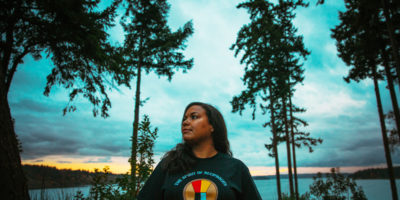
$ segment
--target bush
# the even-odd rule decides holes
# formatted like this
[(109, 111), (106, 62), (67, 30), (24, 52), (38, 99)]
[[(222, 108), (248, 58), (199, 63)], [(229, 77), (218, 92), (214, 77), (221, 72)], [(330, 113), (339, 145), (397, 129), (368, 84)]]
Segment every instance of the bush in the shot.
[[(321, 173), (318, 173), (316, 177), (313, 177), (314, 181), (310, 188), (310, 192), (314, 197), (314, 199), (323, 200), (344, 200), (348, 199), (355, 200), (365, 200), (367, 199), (361, 186), (357, 186), (356, 182), (351, 178), (345, 176), (339, 172), (339, 169), (332, 168), (330, 173), (325, 175), (325, 180)], [(351, 199), (349, 197), (351, 192)]]

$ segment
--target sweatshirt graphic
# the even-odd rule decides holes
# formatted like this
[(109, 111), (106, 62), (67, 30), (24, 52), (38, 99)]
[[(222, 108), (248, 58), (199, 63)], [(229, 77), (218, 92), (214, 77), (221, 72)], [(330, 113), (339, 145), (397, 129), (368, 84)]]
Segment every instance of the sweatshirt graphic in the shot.
[(210, 180), (206, 179), (196, 179), (186, 184), (184, 188), (183, 193), (184, 200), (216, 200), (218, 196), (218, 189), (215, 183)]

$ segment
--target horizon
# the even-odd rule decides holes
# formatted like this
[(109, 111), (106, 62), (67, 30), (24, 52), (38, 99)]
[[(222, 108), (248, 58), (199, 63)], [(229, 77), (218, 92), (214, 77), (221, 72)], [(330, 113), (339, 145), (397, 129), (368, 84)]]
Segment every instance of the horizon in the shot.
[[(112, 174), (120, 175), (125, 174), (130, 172), (129, 165), (126, 171), (121, 171), (113, 172), (110, 166), (105, 163), (105, 165), (98, 163), (95, 164), (90, 167), (82, 168), (82, 165), (78, 164), (72, 164), (68, 163), (66, 164), (44, 163), (36, 164), (38, 163), (22, 163), (22, 165), (44, 166), (45, 167), (54, 167), (58, 170), (80, 170), (94, 173), (95, 169), (100, 169), (100, 173), (104, 167), (109, 167)], [(272, 176), (276, 176), (275, 171), (275, 167), (250, 167), (250, 172), (253, 177)], [(307, 175), (321, 173), (330, 173), (331, 167), (302, 167), (298, 169), (298, 175)], [(381, 165), (379, 166), (366, 166), (360, 167), (356, 166), (342, 167), (344, 168), (338, 167), (340, 169), (340, 173), (344, 173), (351, 174), (360, 171), (370, 169), (387, 169), (386, 166)], [(288, 175), (288, 171), (287, 167), (280, 167), (280, 175)], [(268, 171), (272, 173), (259, 173)], [(400, 166), (392, 166), (395, 168)], [(114, 167), (114, 169), (119, 167)]]

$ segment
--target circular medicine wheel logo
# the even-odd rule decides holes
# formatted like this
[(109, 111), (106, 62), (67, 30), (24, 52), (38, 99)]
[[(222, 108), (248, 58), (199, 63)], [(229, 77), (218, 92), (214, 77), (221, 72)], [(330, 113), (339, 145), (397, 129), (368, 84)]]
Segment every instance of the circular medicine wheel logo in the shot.
[(196, 179), (186, 184), (184, 188), (183, 193), (184, 200), (216, 200), (218, 195), (218, 189), (215, 183), (207, 179)]

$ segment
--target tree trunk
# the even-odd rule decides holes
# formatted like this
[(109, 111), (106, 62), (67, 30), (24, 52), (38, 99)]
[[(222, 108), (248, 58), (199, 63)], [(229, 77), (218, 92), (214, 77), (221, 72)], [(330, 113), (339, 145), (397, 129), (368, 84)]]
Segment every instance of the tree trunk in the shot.
[(272, 91), (271, 87), (269, 87), (270, 95), (270, 102), (271, 120), (271, 127), (273, 135), (273, 149), (275, 156), (275, 162), (276, 174), (277, 188), (278, 200), (282, 200), (281, 193), (280, 172), (280, 169), (278, 151), (277, 147), (278, 145), (278, 140), (276, 131), (275, 118), (275, 113), (274, 104), (275, 102), (272, 96)]
[(388, 6), (388, 1), (386, 0), (381, 0), (382, 8), (383, 6), (384, 15), (386, 22), (387, 29), (391, 43), (392, 48), (392, 54), (396, 64), (397, 79), (398, 79), (400, 83), (400, 59), (398, 46), (397, 41), (395, 38), (395, 34), (392, 21), (391, 22), (390, 12)]
[(378, 110), (380, 121), (382, 135), (386, 160), (387, 162), (389, 176), (392, 194), (392, 199), (394, 200), (398, 200), (398, 196), (397, 191), (395, 180), (392, 163), (391, 155), (389, 150), (388, 141), (387, 137), (386, 132), (385, 120), (381, 101), (379, 88), (376, 76), (376, 71), (374, 68), (374, 76), (373, 78), (377, 103)]
[(278, 153), (278, 147), (277, 149), (278, 144), (276, 131), (273, 131), (273, 148), (275, 156), (275, 162), (276, 174), (277, 190), (278, 196), (278, 200), (282, 200), (281, 193), (280, 173), (280, 169)]
[(295, 190), (295, 194), (296, 200), (299, 200), (298, 180), (297, 173), (296, 155), (295, 144), (294, 126), (293, 115), (293, 110), (292, 106), (291, 95), (289, 95), (289, 99), (290, 117), (291, 137), (291, 141), (293, 157), (293, 166), (294, 172)]
[(280, 172), (279, 167), (280, 169), (279, 162), (278, 151), (277, 147), (278, 143), (277, 135), (275, 125), (275, 114), (274, 116), (275, 111), (273, 107), (273, 103), (271, 101), (271, 125), (273, 136), (273, 149), (275, 156), (275, 162), (276, 174), (277, 188), (278, 200), (280, 200), (282, 199), (281, 194), (281, 189), (280, 176)]
[(0, 174), (1, 178), (0, 185), (0, 195), (2, 199), (13, 200), (24, 200), (29, 199), (28, 187), (27, 186), (27, 181), (24, 174), (22, 170), (20, 154), (19, 153), (18, 141), (15, 133), (13, 121), (8, 103), (7, 94), (4, 82), (0, 83), (0, 129), (1, 133), (0, 138)]
[(292, 172), (291, 157), (291, 153), (289, 136), (289, 132), (287, 118), (287, 111), (286, 100), (283, 96), (282, 100), (284, 119), (285, 128), (286, 138), (287, 156), (288, 160), (288, 167), (289, 183), (290, 193), (290, 197), (293, 197), (294, 195), (293, 182)]
[[(13, 200), (23, 200), (30, 199), (28, 191), (27, 180), (23, 172), (21, 162), (19, 146), (16, 134), (14, 128), (14, 124), (8, 102), (8, 89), (12, 79), (12, 75), (7, 75), (12, 53), (12, 48), (14, 40), (14, 33), (12, 28), (16, 22), (17, 17), (12, 17), (13, 20), (7, 22), (8, 24), (6, 31), (4, 44), (2, 44), (2, 51), (0, 73), (0, 178), (0, 196), (2, 199)], [(14, 12), (14, 16), (18, 16), (18, 10)]]
[[(392, 103), (393, 110), (395, 118), (396, 126), (397, 130), (400, 130), (400, 116), (398, 104), (396, 94), (394, 89), (393, 80), (389, 65), (387, 59), (387, 57), (384, 57), (384, 66), (386, 74), (388, 84)], [(400, 139), (400, 131), (398, 131), (399, 137)]]
[(137, 191), (138, 193), (136, 186), (136, 181), (137, 151), (137, 144), (138, 130), (139, 118), (140, 98), (140, 93), (141, 73), (141, 67), (140, 64), (137, 68), (137, 81), (136, 85), (135, 104), (134, 116), (133, 129), (132, 143), (131, 162), (131, 173), (132, 187), (133, 185), (132, 192), (133, 196), (136, 197)]

